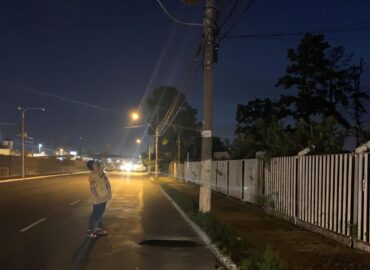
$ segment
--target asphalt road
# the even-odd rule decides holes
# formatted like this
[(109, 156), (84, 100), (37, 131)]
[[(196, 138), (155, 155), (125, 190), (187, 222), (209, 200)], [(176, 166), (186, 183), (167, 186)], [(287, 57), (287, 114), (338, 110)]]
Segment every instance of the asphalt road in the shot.
[[(152, 270), (171, 269), (215, 269), (217, 262), (215, 258), (207, 248), (203, 246), (201, 241), (147, 175), (126, 176), (116, 173), (110, 175), (113, 193), (113, 200), (109, 203), (105, 217), (104, 224), (110, 235), (95, 240), (91, 240), (85, 237), (88, 219), (91, 210), (90, 197), (87, 175), (78, 175), (0, 184), (0, 269), (4, 270), (31, 269), (71, 269), (75, 270), (82, 269), (94, 270), (99, 269), (148, 269)], [(157, 241), (170, 239), (190, 240), (199, 245), (193, 246), (168, 246), (168, 242)], [(155, 240), (153, 245), (141, 245), (142, 240)]]

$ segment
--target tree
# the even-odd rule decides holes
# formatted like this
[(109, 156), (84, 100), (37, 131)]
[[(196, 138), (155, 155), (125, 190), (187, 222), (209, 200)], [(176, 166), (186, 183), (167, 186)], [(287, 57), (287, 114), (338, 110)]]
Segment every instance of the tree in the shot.
[[(151, 116), (148, 121), (154, 130), (157, 126), (160, 132), (159, 145), (160, 148), (159, 155), (160, 164), (164, 165), (174, 160), (177, 160), (179, 144), (180, 142), (180, 159), (184, 160), (186, 153), (198, 139), (199, 135), (200, 126), (197, 119), (197, 111), (186, 102), (185, 94), (182, 93), (174, 87), (164, 86), (155, 89), (150, 97), (147, 98), (147, 105), (149, 113)], [(151, 135), (154, 133), (152, 129), (148, 129), (148, 134)]]
[(262, 100), (257, 98), (257, 99), (251, 101), (246, 105), (238, 104), (237, 107), (236, 119), (237, 123), (235, 134), (237, 137), (241, 138), (245, 136), (250, 132), (254, 130), (258, 121), (263, 120), (268, 122), (275, 118), (281, 119), (288, 114), (288, 111), (281, 108), (280, 103), (277, 103), (269, 99)]
[(231, 153), (234, 158), (249, 158), (253, 157), (257, 151), (267, 151), (269, 155), (281, 155), (285, 154), (290, 155), (296, 148), (290, 137), (290, 126), (285, 126), (281, 120), (292, 113), (288, 109), (284, 108), (283, 104), (280, 100), (276, 102), (270, 99), (256, 99), (251, 101), (246, 105), (238, 104), (236, 120), (237, 120), (237, 125), (235, 133), (236, 137), (232, 145), (232, 149)]
[(276, 86), (281, 86), (288, 90), (294, 88), (298, 91), (296, 96), (289, 96), (284, 99), (286, 106), (291, 108), (295, 119), (302, 119), (308, 123), (316, 116), (320, 116), (323, 118), (331, 116), (335, 117), (339, 123), (348, 128), (349, 124), (341, 112), (341, 106), (348, 106), (348, 98), (346, 94), (347, 84), (349, 76), (349, 64), (352, 56), (345, 54), (343, 47), (331, 47), (322, 34), (305, 34), (302, 39), (296, 50), (288, 48), (287, 57), (290, 62), (286, 70), (286, 74), (278, 80)]
[(318, 123), (307, 123), (302, 119), (297, 122), (296, 127), (292, 135), (293, 140), (297, 150), (298, 151), (313, 145), (315, 148), (310, 152), (316, 154), (339, 153), (343, 152), (343, 148), (348, 132), (342, 125), (338, 123), (335, 117), (331, 116)]
[(363, 70), (363, 60), (361, 57), (360, 64), (352, 66), (351, 71), (351, 81), (352, 83), (349, 88), (350, 96), (350, 103), (353, 110), (353, 116), (354, 124), (352, 128), (354, 132), (356, 140), (356, 147), (367, 141), (366, 134), (363, 125), (363, 117), (367, 112), (365, 104), (370, 99), (368, 94), (362, 90), (361, 83), (361, 78)]

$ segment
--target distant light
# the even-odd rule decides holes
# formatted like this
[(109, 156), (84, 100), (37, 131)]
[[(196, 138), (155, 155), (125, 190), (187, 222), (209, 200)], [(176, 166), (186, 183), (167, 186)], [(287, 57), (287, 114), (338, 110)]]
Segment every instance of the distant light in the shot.
[(139, 140), (138, 138), (136, 141), (137, 144), (140, 144), (141, 142), (140, 138)]
[(44, 146), (41, 144), (38, 145), (40, 148)]
[(77, 151), (70, 151), (70, 155), (76, 156), (77, 155)]

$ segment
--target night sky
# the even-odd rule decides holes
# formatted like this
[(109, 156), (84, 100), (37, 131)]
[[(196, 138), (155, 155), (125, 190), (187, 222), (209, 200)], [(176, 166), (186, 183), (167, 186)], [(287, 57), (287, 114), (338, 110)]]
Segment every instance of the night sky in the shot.
[[(0, 4), (0, 123), (19, 123), (18, 106), (47, 108), (47, 112), (29, 111), (26, 116), (28, 135), (34, 139), (34, 144), (42, 143), (51, 149), (56, 145), (77, 149), (82, 141), (83, 150), (102, 151), (106, 144), (110, 143), (110, 153), (130, 155), (136, 151), (135, 138), (143, 135), (144, 129), (127, 130), (121, 128), (129, 125), (128, 113), (145, 102), (145, 97), (156, 87), (163, 85), (173, 85), (184, 91), (190, 104), (201, 113), (202, 95), (202, 85), (200, 69), (196, 76), (188, 76), (199, 66), (194, 60), (194, 55), (201, 38), (201, 28), (176, 25), (162, 11), (155, 0), (129, 1), (115, 0), (109, 1), (43, 0), (37, 1), (3, 0)], [(255, 98), (275, 98), (287, 91), (273, 87), (278, 78), (284, 74), (286, 66), (286, 49), (297, 46), (300, 37), (277, 38), (225, 39), (220, 45), (219, 60), (215, 67), (214, 112), (214, 134), (223, 137), (233, 137), (237, 103), (246, 103)], [(357, 1), (282, 0), (278, 1), (257, 0), (234, 28), (231, 34), (256, 34), (370, 27), (370, 2), (365, 0)], [(343, 45), (348, 53), (353, 53), (355, 61), (364, 56), (366, 62), (370, 61), (370, 35), (369, 30), (326, 35), (327, 39), (333, 46)], [(167, 8), (178, 18), (185, 21), (202, 22), (203, 6), (187, 7), (181, 1), (163, 0)], [(18, 126), (0, 126), (2, 137), (10, 137), (17, 141)], [(368, 64), (365, 68), (363, 84), (370, 85), (370, 69)], [(143, 148), (147, 141), (145, 136)]]

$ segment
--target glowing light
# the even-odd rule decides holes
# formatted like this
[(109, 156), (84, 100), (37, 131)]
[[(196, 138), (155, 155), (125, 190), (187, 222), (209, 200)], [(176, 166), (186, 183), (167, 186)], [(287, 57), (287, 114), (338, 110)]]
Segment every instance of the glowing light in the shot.
[(120, 166), (120, 168), (122, 171), (131, 172), (134, 168), (133, 164), (131, 162), (129, 163), (124, 163), (124, 164)]
[(131, 115), (132, 120), (136, 120), (135, 121), (139, 119), (140, 117), (140, 116), (138, 112), (133, 112)]

